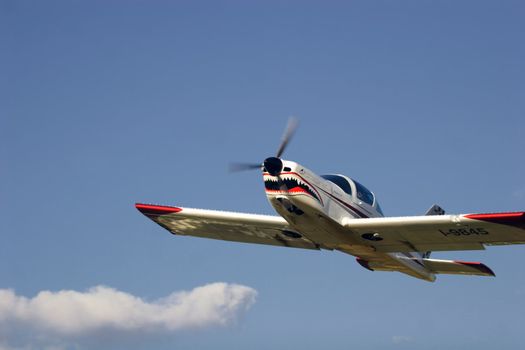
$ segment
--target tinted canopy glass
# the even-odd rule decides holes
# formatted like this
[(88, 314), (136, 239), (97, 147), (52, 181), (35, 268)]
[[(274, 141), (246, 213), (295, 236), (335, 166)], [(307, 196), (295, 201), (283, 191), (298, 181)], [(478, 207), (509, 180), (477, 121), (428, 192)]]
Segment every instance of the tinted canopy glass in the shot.
[(356, 181), (354, 180), (355, 186), (356, 184), (357, 195), (358, 199), (359, 199), (366, 203), (370, 205), (373, 205), (374, 199), (374, 195), (365, 187)]
[(349, 183), (344, 177), (337, 175), (321, 175), (321, 177), (334, 183), (339, 187), (345, 192), (351, 196), (352, 195), (352, 191), (351, 187)]

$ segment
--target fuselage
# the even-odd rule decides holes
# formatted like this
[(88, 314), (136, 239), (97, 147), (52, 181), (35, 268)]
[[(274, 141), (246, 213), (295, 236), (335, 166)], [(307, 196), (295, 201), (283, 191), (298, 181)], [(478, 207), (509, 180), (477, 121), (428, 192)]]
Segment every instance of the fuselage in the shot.
[(358, 257), (358, 262), (365, 268), (368, 261), (391, 261), (396, 264), (402, 264), (412, 270), (415, 276), (427, 280), (433, 281), (436, 277), (419, 262), (423, 255), (419, 252), (409, 253), (379, 253), (365, 242), (382, 238), (371, 232), (365, 235), (357, 235), (343, 228), (351, 220), (363, 218), (375, 218), (384, 216), (375, 195), (360, 183), (346, 176), (337, 174), (331, 175), (318, 175), (296, 162), (282, 160), (283, 164), (281, 172), (276, 176), (271, 175), (267, 170), (263, 168), (263, 176), (267, 198), (276, 211), (289, 223), (292, 229), (314, 242), (324, 242), (318, 246), (324, 249), (336, 249)]

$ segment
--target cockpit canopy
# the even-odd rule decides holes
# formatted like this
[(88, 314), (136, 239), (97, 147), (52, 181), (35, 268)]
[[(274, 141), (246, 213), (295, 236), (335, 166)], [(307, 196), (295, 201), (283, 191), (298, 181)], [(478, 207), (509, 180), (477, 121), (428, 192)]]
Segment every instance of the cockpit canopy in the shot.
[(358, 199), (362, 201), (375, 208), (382, 215), (384, 215), (381, 208), (379, 204), (375, 198), (374, 194), (370, 191), (364, 186), (358, 182), (345, 176), (341, 175), (330, 174), (328, 175), (321, 175), (321, 177), (335, 184), (351, 197), (353, 197), (353, 188), (355, 188), (355, 194)]
[(352, 190), (351, 186), (349, 182), (345, 177), (338, 175), (321, 175), (321, 177), (332, 182), (342, 189), (345, 192), (349, 195), (352, 196)]

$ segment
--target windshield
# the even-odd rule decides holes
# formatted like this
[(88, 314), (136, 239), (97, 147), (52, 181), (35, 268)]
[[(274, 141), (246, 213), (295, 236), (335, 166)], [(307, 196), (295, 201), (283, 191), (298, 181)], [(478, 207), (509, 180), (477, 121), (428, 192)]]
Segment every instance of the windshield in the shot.
[(342, 189), (345, 192), (351, 196), (352, 196), (352, 191), (351, 187), (349, 183), (344, 177), (337, 175), (321, 175), (321, 177), (332, 182)]

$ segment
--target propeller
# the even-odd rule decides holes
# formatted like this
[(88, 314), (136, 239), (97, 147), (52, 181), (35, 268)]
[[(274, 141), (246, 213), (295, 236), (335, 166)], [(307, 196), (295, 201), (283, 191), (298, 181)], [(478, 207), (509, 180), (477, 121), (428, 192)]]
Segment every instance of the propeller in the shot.
[(281, 143), (276, 154), (275, 158), (280, 158), (281, 156), (284, 152), (289, 142), (293, 136), (298, 126), (298, 119), (294, 117), (290, 117), (286, 128), (281, 140)]
[(280, 158), (286, 149), (296, 130), (298, 126), (298, 119), (294, 117), (290, 117), (281, 140), (281, 142), (277, 151), (276, 156), (266, 158), (262, 164), (258, 163), (230, 163), (229, 168), (230, 172), (237, 172), (241, 171), (259, 169), (263, 167), (267, 170), (270, 175), (274, 176), (278, 176), (282, 170), (283, 166), (283, 162)]
[(259, 169), (263, 167), (263, 164), (257, 163), (241, 163), (235, 162), (237, 163), (230, 163), (229, 166), (229, 171), (232, 172), (237, 172), (249, 170)]

